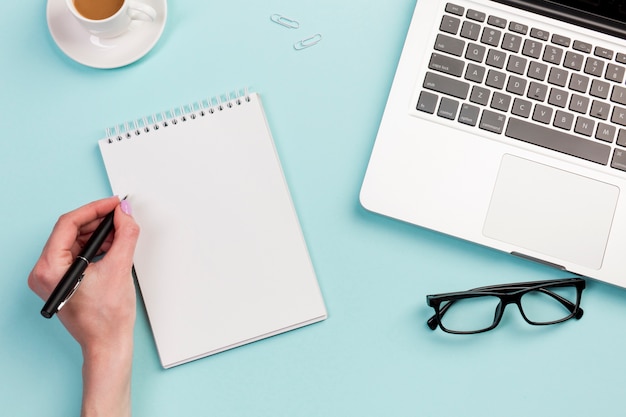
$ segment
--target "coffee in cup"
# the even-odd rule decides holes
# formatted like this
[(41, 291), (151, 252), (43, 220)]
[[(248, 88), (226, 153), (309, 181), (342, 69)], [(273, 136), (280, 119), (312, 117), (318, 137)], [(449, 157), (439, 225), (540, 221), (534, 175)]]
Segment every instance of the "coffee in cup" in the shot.
[(74, 6), (80, 15), (90, 20), (101, 20), (109, 18), (119, 11), (124, 3), (124, 0), (73, 0)]

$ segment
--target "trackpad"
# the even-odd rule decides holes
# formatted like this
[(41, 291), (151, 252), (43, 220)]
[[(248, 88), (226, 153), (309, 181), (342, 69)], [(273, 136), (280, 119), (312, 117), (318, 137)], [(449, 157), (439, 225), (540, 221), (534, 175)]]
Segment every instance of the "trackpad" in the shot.
[(618, 187), (582, 176), (510, 155), (504, 155), (483, 229), (485, 236), (590, 268), (598, 270), (601, 266), (619, 194)]

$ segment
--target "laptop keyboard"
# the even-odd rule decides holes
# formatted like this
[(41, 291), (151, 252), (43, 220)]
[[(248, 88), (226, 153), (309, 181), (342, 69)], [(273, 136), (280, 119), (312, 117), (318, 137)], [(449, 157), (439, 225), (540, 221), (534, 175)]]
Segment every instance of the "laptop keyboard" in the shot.
[(447, 3), (440, 24), (416, 106), (416, 110), (514, 140), (518, 140), (626, 172), (626, 53), (551, 32), (540, 27), (533, 27), (474, 9), (467, 9), (455, 3)]

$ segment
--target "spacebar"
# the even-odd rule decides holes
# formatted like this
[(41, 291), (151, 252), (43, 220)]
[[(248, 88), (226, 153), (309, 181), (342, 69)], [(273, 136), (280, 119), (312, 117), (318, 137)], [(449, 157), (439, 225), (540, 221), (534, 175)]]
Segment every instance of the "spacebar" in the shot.
[(514, 118), (510, 118), (505, 133), (506, 136), (553, 150), (600, 164), (606, 165), (609, 159), (611, 148), (607, 145), (582, 138), (563, 132), (538, 125)]

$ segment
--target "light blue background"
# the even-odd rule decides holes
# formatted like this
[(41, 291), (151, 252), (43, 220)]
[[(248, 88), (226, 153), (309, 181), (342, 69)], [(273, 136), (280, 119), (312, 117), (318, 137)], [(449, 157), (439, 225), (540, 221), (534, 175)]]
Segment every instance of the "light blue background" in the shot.
[[(170, 1), (167, 27), (155, 50), (136, 64), (117, 70), (94, 70), (72, 62), (56, 47), (46, 27), (45, 0), (3, 2), (0, 8), (0, 252), (0, 413), (4, 416), (67, 416), (79, 414), (81, 391), (81, 351), (57, 320), (47, 321), (38, 314), (43, 302), (28, 290), (25, 280), (58, 216), (89, 201), (109, 195), (110, 191), (97, 146), (105, 127), (244, 86), (260, 93), (329, 311), (327, 321), (168, 370), (161, 370), (143, 306), (139, 306), (133, 381), (133, 407), (135, 416), (435, 416), (547, 416), (622, 416), (626, 414), (626, 291), (590, 280), (583, 297), (584, 318), (545, 328), (529, 327), (511, 307), (499, 328), (489, 333), (462, 338), (428, 330), (424, 322), (431, 312), (425, 303), (425, 294), (458, 290), (495, 283), (564, 277), (563, 273), (364, 211), (358, 203), (358, 193), (415, 1), (295, 0), (242, 1), (186, 0)], [(271, 22), (268, 16), (277, 12), (301, 21), (299, 30), (289, 30)], [(292, 43), (319, 32), (323, 42), (302, 52), (293, 51)], [(185, 214), (185, 201), (180, 201), (181, 216)]]

